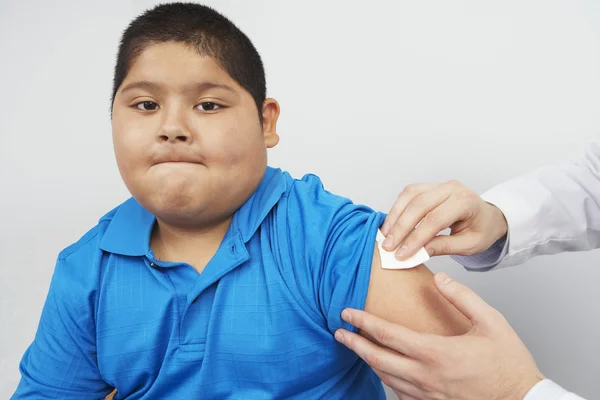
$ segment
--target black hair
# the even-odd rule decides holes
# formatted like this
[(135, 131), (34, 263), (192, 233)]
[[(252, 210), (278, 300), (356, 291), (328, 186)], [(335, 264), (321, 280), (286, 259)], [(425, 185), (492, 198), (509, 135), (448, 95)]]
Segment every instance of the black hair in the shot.
[(197, 50), (199, 55), (212, 57), (236, 82), (250, 93), (254, 100), (258, 109), (259, 119), (262, 124), (262, 106), (266, 96), (266, 81), (263, 63), (258, 52), (248, 37), (227, 18), (210, 7), (195, 3), (175, 2), (158, 5), (140, 15), (131, 22), (122, 35), (118, 52), (113, 81), (113, 90), (111, 100), (111, 111), (117, 91), (127, 75), (136, 58), (150, 45), (172, 41), (186, 44)]

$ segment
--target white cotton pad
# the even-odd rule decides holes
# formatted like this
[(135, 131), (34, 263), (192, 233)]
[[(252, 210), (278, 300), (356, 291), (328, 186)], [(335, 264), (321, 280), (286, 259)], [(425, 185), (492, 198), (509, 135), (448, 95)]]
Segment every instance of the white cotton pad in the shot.
[(418, 252), (409, 258), (403, 261), (397, 260), (395, 257), (395, 250), (390, 252), (383, 249), (382, 244), (385, 238), (383, 234), (378, 229), (376, 240), (381, 260), (381, 267), (385, 269), (409, 269), (418, 266), (431, 258), (423, 246)]

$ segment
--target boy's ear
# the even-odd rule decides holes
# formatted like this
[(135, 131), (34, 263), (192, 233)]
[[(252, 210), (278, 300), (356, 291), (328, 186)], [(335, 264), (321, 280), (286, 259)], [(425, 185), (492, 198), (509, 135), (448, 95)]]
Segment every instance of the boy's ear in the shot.
[(274, 98), (268, 98), (264, 101), (262, 110), (263, 124), (263, 133), (265, 145), (268, 149), (274, 147), (278, 144), (279, 140), (279, 136), (276, 130), (277, 122), (280, 112), (280, 107), (278, 103)]

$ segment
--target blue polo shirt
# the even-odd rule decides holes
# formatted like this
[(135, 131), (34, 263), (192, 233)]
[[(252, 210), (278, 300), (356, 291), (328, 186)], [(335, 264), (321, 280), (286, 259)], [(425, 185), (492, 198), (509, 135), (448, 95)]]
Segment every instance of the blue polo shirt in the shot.
[(340, 327), (357, 331), (342, 320), (340, 314), (344, 307), (364, 308), (377, 229), (386, 216), (326, 191), (317, 177), (309, 174), (299, 181), (278, 169), (267, 168), (260, 186), (236, 213), (218, 250), (200, 275), (189, 264), (158, 261), (148, 245), (155, 218), (134, 199), (128, 200), (105, 216), (77, 242), (60, 253), (34, 341), (24, 355), (20, 365), (22, 378), (13, 399), (80, 399), (101, 398), (117, 388), (116, 399), (386, 399), (381, 383), (370, 367), (354, 353), (336, 341), (333, 334)]

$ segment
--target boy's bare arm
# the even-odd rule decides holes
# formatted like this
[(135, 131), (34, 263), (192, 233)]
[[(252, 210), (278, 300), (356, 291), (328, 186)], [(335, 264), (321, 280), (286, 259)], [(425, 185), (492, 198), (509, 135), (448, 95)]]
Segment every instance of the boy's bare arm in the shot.
[[(392, 270), (381, 268), (381, 262), (377, 246), (375, 246), (365, 311), (416, 331), (450, 336), (466, 333), (471, 327), (470, 321), (440, 295), (434, 285), (431, 271), (423, 264), (411, 269)], [(369, 336), (361, 331), (360, 335)]]

